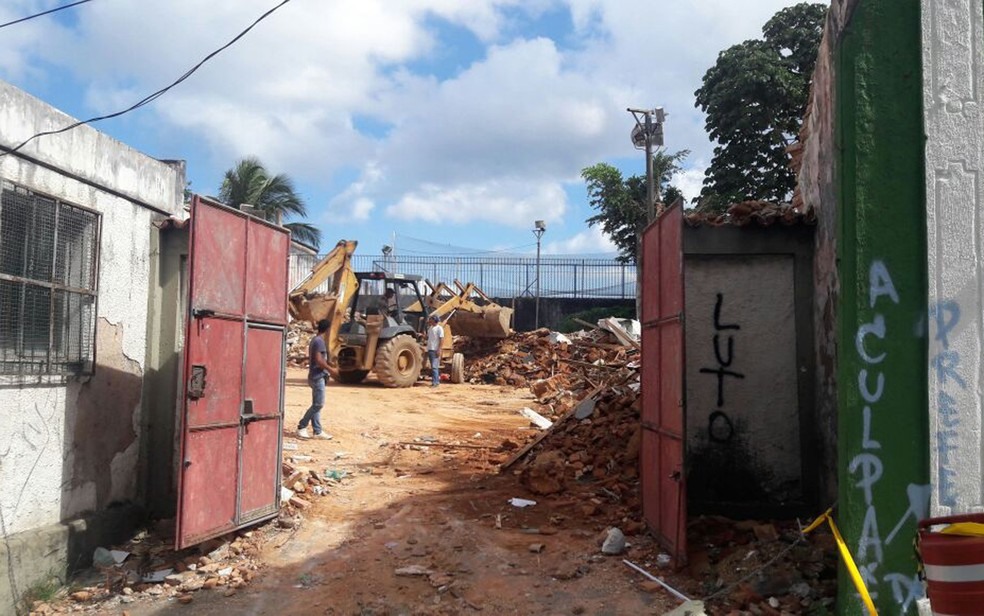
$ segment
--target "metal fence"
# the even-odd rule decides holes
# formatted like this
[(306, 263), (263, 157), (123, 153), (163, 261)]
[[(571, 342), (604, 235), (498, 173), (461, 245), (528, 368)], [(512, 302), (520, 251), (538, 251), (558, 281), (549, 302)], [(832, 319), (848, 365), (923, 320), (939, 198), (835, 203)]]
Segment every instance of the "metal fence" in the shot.
[[(354, 255), (353, 268), (357, 271), (385, 271), (419, 275), (433, 282), (444, 282), (449, 284), (456, 279), (464, 283), (473, 282), (490, 296), (500, 298), (536, 295), (537, 260), (533, 257), (397, 256), (383, 258), (365, 255)], [(594, 298), (612, 298), (627, 299), (635, 297), (636, 271), (634, 264), (624, 264), (612, 259), (564, 257), (540, 257), (539, 293), (541, 297)], [(291, 254), (291, 286), (295, 287), (308, 275), (321, 256)]]

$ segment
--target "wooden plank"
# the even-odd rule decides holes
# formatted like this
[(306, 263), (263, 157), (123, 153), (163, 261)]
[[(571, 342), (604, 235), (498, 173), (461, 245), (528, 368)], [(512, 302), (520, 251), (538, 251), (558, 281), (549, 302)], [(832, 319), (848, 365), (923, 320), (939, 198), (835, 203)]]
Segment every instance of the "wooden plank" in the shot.
[[(506, 470), (525, 455), (545, 438), (568, 420), (574, 413), (578, 406), (576, 405), (562, 416), (548, 429), (543, 431), (532, 441), (522, 448), (511, 458), (500, 467), (500, 472)], [(602, 385), (596, 387), (578, 403), (590, 397), (594, 397), (608, 386)]]
[(577, 323), (587, 327), (593, 330), (599, 329), (596, 324), (592, 324), (579, 318), (575, 317), (572, 320)]
[(436, 442), (408, 442), (400, 441), (395, 444), (423, 447), (433, 447), (456, 448), (460, 448), (484, 450), (490, 450), (499, 449), (499, 446), (488, 446), (469, 444), (457, 444)]

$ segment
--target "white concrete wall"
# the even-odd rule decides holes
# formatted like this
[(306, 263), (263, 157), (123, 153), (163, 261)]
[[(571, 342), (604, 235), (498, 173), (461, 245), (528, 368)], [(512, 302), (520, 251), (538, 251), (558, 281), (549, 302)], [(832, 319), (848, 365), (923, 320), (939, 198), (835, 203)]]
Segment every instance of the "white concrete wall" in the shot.
[[(31, 189), (102, 213), (102, 235), (99, 267), (96, 375), (90, 379), (0, 377), (0, 505), (0, 533), (7, 535), (50, 524), (135, 496), (139, 435), (140, 381), (145, 360), (151, 223), (156, 214), (147, 208), (83, 182), (9, 154), (0, 159), (0, 177)], [(22, 150), (29, 156), (179, 217), (183, 212), (184, 171), (152, 159), (88, 127), (79, 127), (65, 134), (41, 138)], [(10, 85), (0, 82), (0, 142), (11, 147), (38, 131), (65, 126), (74, 120)]]
[[(733, 256), (687, 257), (685, 268), (686, 373), (688, 461), (699, 464), (694, 456), (706, 456), (707, 464), (720, 465), (719, 473), (733, 473), (735, 482), (752, 482), (756, 486), (741, 486), (752, 503), (793, 496), (785, 492), (793, 484), (801, 491), (800, 430), (797, 377), (796, 330), (794, 311), (794, 265), (792, 256), (762, 256)], [(765, 490), (758, 498), (752, 496), (755, 487)], [(691, 479), (689, 490), (703, 490)], [(734, 373), (721, 375), (718, 369)]]
[(984, 511), (984, 479), (981, 462), (984, 443), (982, 439), (981, 356), (984, 339), (982, 324), (984, 284), (984, 177), (984, 110), (981, 106), (984, 89), (984, 20), (980, 0), (923, 0), (924, 100), (927, 139), (926, 162), (928, 277), (930, 470), (933, 515)]

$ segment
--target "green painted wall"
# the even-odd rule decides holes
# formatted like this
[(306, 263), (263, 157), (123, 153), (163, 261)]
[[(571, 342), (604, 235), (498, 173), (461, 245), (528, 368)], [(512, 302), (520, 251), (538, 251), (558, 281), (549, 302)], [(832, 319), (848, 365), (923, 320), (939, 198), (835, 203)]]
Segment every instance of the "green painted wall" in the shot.
[[(839, 500), (836, 518), (873, 594), (881, 614), (916, 613), (915, 598), (921, 595), (912, 548), (917, 515), (923, 515), (928, 496), (927, 347), (922, 321), (927, 297), (920, 13), (920, 0), (861, 0), (836, 50), (839, 151), (838, 179), (840, 190), (838, 268), (841, 290), (838, 327), (839, 452)], [(849, 579), (841, 572), (838, 614), (860, 614), (864, 612)]]

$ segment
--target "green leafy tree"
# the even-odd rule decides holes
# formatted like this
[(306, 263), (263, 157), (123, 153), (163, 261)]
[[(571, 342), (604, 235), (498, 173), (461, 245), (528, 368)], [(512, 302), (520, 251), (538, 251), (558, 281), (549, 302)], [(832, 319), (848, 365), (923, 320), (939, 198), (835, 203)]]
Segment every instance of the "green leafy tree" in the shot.
[[(639, 235), (647, 223), (646, 195), (647, 191), (645, 174), (625, 178), (618, 169), (608, 163), (599, 163), (581, 170), (587, 186), (589, 205), (598, 212), (585, 221), (591, 226), (599, 225), (619, 249), (619, 260), (623, 262), (636, 262)], [(653, 176), (659, 191), (659, 199), (662, 203), (671, 204), (681, 197), (680, 191), (669, 184), (673, 175), (681, 169), (680, 164), (690, 153), (686, 149), (672, 154), (660, 150), (653, 155)]]
[(786, 149), (796, 138), (801, 125), (827, 10), (826, 4), (804, 2), (778, 11), (763, 27), (763, 38), (745, 41), (721, 52), (715, 64), (704, 75), (701, 88), (695, 92), (696, 104), (706, 115), (705, 127), (711, 139), (717, 143), (711, 163), (706, 172), (700, 199), (701, 209), (716, 210), (738, 201), (757, 199), (779, 202), (788, 200), (796, 184)]
[[(218, 196), (222, 201), (235, 207), (249, 205), (257, 208), (264, 219), (275, 222), (279, 220), (306, 217), (306, 206), (295, 188), (292, 180), (285, 174), (271, 175), (256, 157), (248, 157), (237, 161), (235, 167), (225, 172)], [(282, 225), (290, 230), (294, 239), (318, 249), (321, 241), (321, 233), (318, 228), (308, 223), (298, 222), (288, 222)]]

